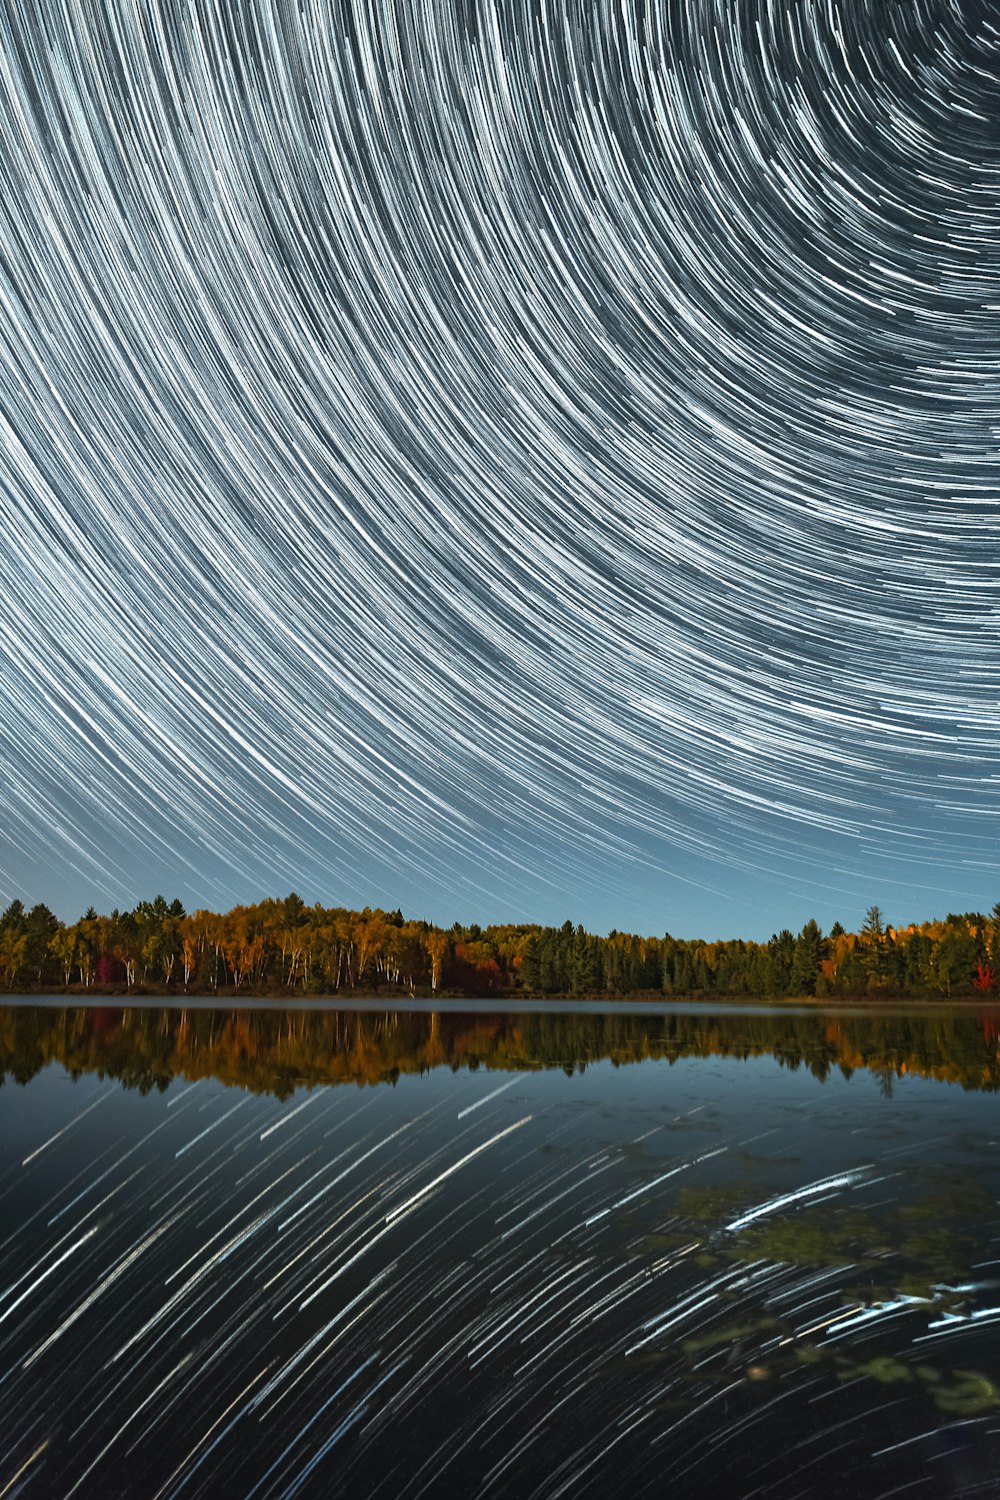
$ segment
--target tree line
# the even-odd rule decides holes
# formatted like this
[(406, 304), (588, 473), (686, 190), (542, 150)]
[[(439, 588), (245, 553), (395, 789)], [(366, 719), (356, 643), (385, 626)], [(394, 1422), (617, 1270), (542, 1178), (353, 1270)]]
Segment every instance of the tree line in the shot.
[(339, 995), (351, 993), (606, 998), (646, 996), (759, 998), (763, 999), (990, 995), (1000, 974), (1000, 901), (989, 914), (966, 913), (904, 926), (893, 926), (874, 905), (856, 933), (836, 922), (827, 934), (812, 919), (796, 934), (784, 929), (766, 941), (682, 939), (617, 932), (600, 937), (567, 920), (561, 927), (521, 924), (437, 926), (380, 909), (310, 907), (294, 893), (219, 913), (201, 909), (189, 915), (179, 901), (158, 897), (103, 916), (91, 907), (76, 923), (64, 924), (43, 904), (29, 909), (15, 899), (0, 916), (0, 987), (33, 991), (131, 991), (155, 993)]

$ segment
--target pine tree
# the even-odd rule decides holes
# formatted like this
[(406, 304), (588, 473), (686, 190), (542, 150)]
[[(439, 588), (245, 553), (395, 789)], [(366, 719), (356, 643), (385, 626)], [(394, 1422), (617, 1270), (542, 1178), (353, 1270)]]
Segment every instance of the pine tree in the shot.
[(825, 950), (821, 930), (814, 919), (810, 919), (804, 926), (795, 941), (790, 972), (790, 992), (795, 995), (815, 995), (820, 965)]

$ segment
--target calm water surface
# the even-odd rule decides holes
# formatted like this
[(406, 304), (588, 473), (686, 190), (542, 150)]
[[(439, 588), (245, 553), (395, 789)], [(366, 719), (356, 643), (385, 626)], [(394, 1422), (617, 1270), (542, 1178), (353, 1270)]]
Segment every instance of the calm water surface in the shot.
[(576, 1496), (976, 1496), (1000, 1494), (1000, 1116), (996, 1015), (986, 1011), (848, 1015), (677, 1011), (619, 1015), (73, 1009), (0, 1007), (0, 1495), (161, 1497)]

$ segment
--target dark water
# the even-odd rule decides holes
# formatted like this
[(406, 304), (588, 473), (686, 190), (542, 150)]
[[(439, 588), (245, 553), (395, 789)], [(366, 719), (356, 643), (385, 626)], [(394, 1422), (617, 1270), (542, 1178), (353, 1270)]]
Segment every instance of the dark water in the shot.
[(41, 1009), (0, 1007), (0, 1496), (518, 1496), (943, 1496), (1000, 1495), (1000, 1077), (996, 1016), (986, 1011), (873, 1014), (673, 1012), (624, 1016)]

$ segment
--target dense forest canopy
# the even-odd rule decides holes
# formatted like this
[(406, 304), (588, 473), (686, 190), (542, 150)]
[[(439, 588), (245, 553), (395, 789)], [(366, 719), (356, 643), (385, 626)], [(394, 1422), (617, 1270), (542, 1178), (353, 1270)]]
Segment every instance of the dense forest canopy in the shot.
[(334, 995), (348, 993), (603, 997), (640, 996), (794, 998), (988, 995), (995, 992), (1000, 971), (1000, 902), (987, 914), (950, 914), (944, 919), (895, 927), (873, 906), (859, 932), (848, 932), (838, 923), (826, 934), (810, 919), (797, 935), (784, 929), (765, 943), (644, 936), (614, 931), (602, 938), (569, 921), (559, 928), (527, 924), (439, 927), (379, 909), (309, 907), (295, 893), (222, 913), (200, 910), (188, 915), (179, 901), (161, 897), (103, 916), (91, 908), (74, 924), (62, 924), (44, 904), (28, 909), (15, 899), (0, 916), (0, 987), (35, 990)]

